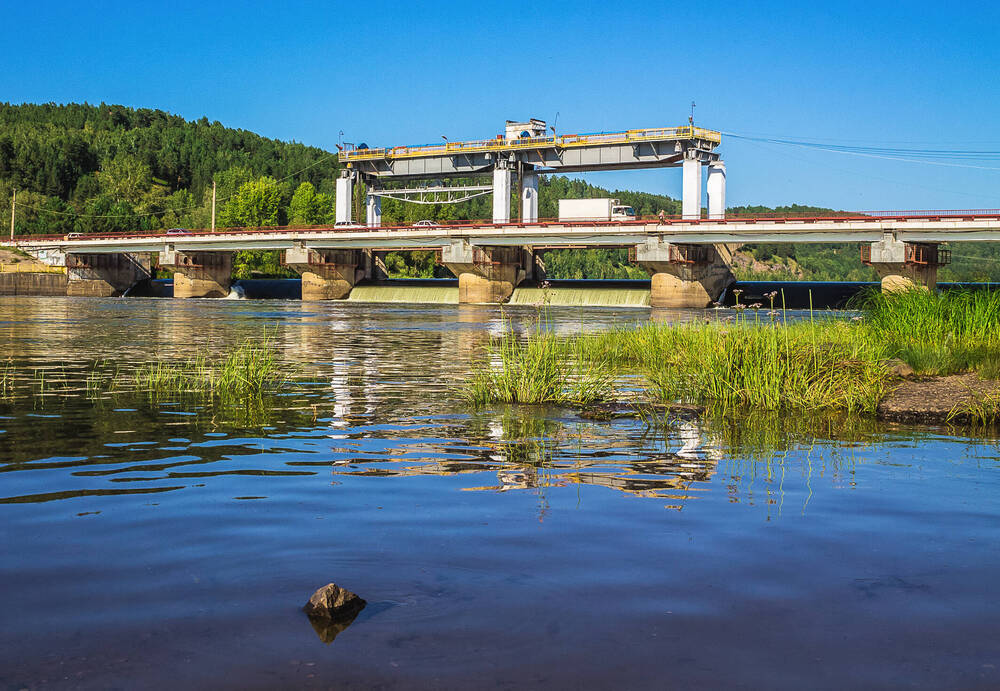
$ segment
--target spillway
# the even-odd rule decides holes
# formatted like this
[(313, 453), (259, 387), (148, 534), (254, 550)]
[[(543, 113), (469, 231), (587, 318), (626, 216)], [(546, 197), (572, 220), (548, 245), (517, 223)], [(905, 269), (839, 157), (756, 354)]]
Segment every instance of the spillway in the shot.
[(528, 286), (515, 289), (509, 304), (514, 305), (541, 305), (546, 303), (553, 306), (603, 306), (626, 307), (649, 307), (650, 287), (627, 286), (617, 285), (605, 287), (589, 283), (575, 286), (559, 285), (545, 289)]
[(457, 282), (443, 282), (439, 284), (424, 282), (416, 282), (412, 283), (401, 281), (397, 283), (357, 285), (353, 288), (348, 298), (350, 302), (383, 303), (450, 304), (458, 304), (459, 292)]

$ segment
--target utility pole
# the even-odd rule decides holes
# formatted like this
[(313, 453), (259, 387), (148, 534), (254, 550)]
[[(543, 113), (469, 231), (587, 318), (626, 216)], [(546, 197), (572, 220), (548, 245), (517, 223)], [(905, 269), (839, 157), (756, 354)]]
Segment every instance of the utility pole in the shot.
[(11, 215), (10, 238), (12, 243), (14, 239), (15, 225), (15, 218), (16, 196), (16, 189), (14, 189), (12, 196)]
[(215, 230), (216, 222), (216, 183), (213, 178), (212, 199), (211, 228), (212, 232)]

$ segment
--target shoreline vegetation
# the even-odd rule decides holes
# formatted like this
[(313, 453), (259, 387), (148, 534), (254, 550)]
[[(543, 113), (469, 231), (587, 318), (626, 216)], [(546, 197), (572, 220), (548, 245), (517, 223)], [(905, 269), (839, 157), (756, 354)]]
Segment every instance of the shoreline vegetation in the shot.
[(916, 290), (890, 295), (870, 291), (854, 300), (855, 316), (810, 315), (808, 319), (788, 321), (777, 292), (768, 294), (771, 305), (738, 305), (734, 311), (718, 310), (714, 318), (679, 324), (653, 323), (585, 335), (559, 336), (544, 330), (544, 307), (534, 328), (522, 337), (506, 327), (477, 362), (463, 393), (470, 404), (547, 404), (586, 408), (600, 405), (652, 409), (693, 404), (723, 415), (739, 411), (842, 411), (899, 420), (992, 423), (1000, 417), (1000, 331), (1000, 292), (958, 290), (938, 293)]
[(0, 364), (0, 400), (15, 398), (20, 392), (18, 382), (28, 383), (31, 395), (45, 397), (84, 387), (88, 396), (94, 398), (107, 394), (143, 394), (152, 398), (173, 397), (192, 397), (209, 401), (226, 403), (257, 400), (268, 394), (276, 393), (288, 379), (287, 368), (279, 362), (276, 349), (265, 334), (260, 340), (248, 339), (218, 357), (201, 354), (189, 360), (174, 362), (159, 360), (145, 363), (135, 368), (123, 369), (109, 360), (97, 362), (83, 374), (85, 379), (81, 386), (79, 377), (70, 376), (65, 369), (49, 367), (33, 368), (30, 372), (9, 360)]

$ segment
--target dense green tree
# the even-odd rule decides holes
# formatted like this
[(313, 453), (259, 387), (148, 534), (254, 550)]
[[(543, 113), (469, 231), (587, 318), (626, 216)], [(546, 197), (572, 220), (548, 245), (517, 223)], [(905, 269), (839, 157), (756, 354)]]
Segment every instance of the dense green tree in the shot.
[(221, 225), (228, 227), (252, 227), (281, 225), (283, 220), (282, 197), (282, 188), (273, 177), (263, 176), (259, 178), (243, 183), (225, 205), (219, 217)]
[(321, 193), (317, 193), (313, 184), (309, 182), (302, 182), (297, 188), (290, 201), (288, 215), (290, 224), (297, 225), (317, 225), (331, 222), (333, 213), (333, 203), (328, 195)]

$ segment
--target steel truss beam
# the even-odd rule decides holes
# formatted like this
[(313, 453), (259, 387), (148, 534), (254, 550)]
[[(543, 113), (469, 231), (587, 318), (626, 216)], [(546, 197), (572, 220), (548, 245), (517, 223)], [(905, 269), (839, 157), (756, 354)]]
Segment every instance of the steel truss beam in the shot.
[(368, 194), (372, 196), (392, 199), (403, 202), (422, 204), (450, 204), (463, 202), (473, 198), (493, 193), (493, 185), (474, 185), (472, 186), (443, 186), (397, 189), (370, 189)]

